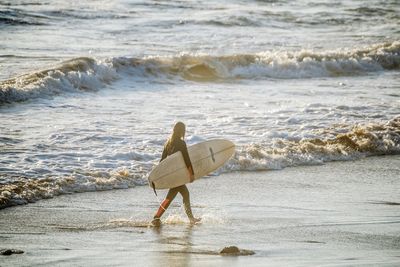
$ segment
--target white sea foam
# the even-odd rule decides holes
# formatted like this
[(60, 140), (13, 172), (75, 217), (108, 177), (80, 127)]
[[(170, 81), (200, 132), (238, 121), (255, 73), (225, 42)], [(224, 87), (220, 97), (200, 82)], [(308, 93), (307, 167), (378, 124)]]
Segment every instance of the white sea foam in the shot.
[(168, 224), (186, 224), (188, 221), (189, 220), (180, 214), (176, 214), (172, 213), (172, 214), (167, 215), (163, 223)]
[(83, 91), (95, 91), (106, 86), (124, 74), (139, 79), (173, 79), (178, 78), (196, 81), (229, 81), (233, 79), (263, 79), (267, 78), (284, 79), (323, 77), (349, 76), (364, 75), (371, 72), (398, 69), (400, 65), (400, 42), (391, 42), (353, 50), (343, 50), (319, 52), (309, 51), (288, 52), (284, 51), (270, 51), (257, 54), (242, 54), (227, 56), (195, 55), (181, 55), (173, 57), (157, 57), (131, 58), (122, 57), (105, 59), (101, 61), (90, 58), (78, 58), (65, 62), (60, 65), (50, 69), (24, 75), (0, 83), (0, 104), (21, 101), (36, 98), (43, 98), (70, 92), (75, 93)]
[[(289, 139), (276, 136), (266, 143), (239, 145), (233, 158), (215, 174), (227, 172), (239, 171), (277, 170), (287, 167), (322, 164), (325, 162), (343, 160), (353, 160), (368, 156), (381, 155), (400, 154), (400, 116), (384, 124), (371, 123), (366, 125), (355, 125), (342, 134), (337, 128), (331, 129), (322, 129), (318, 131), (324, 131), (327, 138), (305, 138), (298, 140)], [(66, 177), (61, 177), (14, 181), (9, 184), (3, 184), (0, 189), (0, 208), (14, 205), (25, 204), (44, 198), (49, 198), (59, 194), (129, 188), (139, 185), (147, 185), (147, 176), (153, 165), (148, 163), (150, 156), (146, 155), (138, 156), (138, 153), (133, 153), (138, 160), (145, 158), (146, 160), (138, 165), (135, 169), (121, 169), (109, 172), (99, 171), (82, 172)], [(166, 220), (170, 223), (182, 223), (180, 218), (172, 217)], [(159, 158), (153, 155), (153, 164)], [(128, 161), (131, 158), (128, 153)]]

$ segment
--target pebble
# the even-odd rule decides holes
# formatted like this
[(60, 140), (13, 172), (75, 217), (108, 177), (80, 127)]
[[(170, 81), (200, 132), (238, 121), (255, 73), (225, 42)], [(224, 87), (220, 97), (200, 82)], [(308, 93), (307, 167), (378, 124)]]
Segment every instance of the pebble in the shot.
[(0, 255), (8, 256), (14, 254), (23, 254), (24, 252), (24, 251), (16, 249), (3, 249), (1, 250), (0, 251)]
[(227, 246), (229, 247), (224, 247), (220, 252), (221, 255), (241, 256), (246, 256), (255, 254), (255, 252), (250, 250), (239, 249), (238, 247), (234, 246)]

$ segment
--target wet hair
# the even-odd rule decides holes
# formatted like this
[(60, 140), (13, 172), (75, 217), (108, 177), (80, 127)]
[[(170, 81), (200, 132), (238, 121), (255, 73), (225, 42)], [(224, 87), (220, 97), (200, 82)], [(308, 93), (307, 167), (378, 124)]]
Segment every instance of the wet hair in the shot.
[(176, 141), (180, 139), (183, 139), (185, 135), (185, 124), (182, 122), (177, 122), (174, 126), (172, 134), (168, 140), (166, 146), (167, 151), (170, 151), (172, 148), (172, 144)]

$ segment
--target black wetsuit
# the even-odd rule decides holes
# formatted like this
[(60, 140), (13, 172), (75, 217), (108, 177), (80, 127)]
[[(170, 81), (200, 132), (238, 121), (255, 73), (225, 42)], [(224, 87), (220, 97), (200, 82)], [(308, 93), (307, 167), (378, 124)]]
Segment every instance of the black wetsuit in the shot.
[(166, 158), (166, 157), (175, 153), (179, 151), (181, 151), (182, 154), (187, 168), (191, 168), (192, 170), (192, 174), (194, 174), (193, 171), (192, 165), (190, 159), (187, 149), (186, 143), (181, 139), (177, 139), (179, 140), (174, 140), (169, 149), (167, 147), (168, 141), (165, 145), (164, 148), (160, 162)]
[[(191, 219), (193, 219), (193, 215), (191, 209), (189, 192), (185, 184), (177, 187), (169, 189), (168, 193), (160, 208), (154, 218), (160, 218), (164, 212), (169, 206), (172, 201), (176, 196), (178, 192), (182, 195), (185, 209), (187, 216)], [(182, 153), (187, 168), (191, 170), (192, 174), (194, 175), (193, 169), (187, 149), (186, 143), (181, 139), (177, 139), (179, 140), (174, 140), (172, 144), (167, 148), (168, 141), (165, 145), (160, 162), (168, 156), (173, 154), (179, 151)]]

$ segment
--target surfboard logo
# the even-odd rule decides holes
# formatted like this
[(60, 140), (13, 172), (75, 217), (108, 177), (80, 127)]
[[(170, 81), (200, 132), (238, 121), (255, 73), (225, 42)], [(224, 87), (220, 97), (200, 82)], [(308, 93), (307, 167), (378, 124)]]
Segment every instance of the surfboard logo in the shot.
[(214, 153), (211, 147), (210, 146), (209, 150), (211, 154), (212, 161), (215, 163), (216, 161), (214, 155)]

